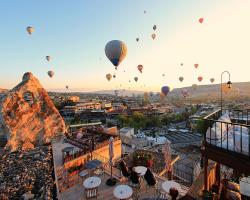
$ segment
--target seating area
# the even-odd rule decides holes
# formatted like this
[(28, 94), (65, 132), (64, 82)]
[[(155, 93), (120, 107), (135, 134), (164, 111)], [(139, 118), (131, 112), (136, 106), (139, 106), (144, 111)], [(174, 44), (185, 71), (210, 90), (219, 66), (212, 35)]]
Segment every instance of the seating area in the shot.
[[(136, 166), (132, 168), (127, 168), (125, 161), (119, 162), (120, 170), (113, 170), (113, 177), (116, 177), (117, 184), (113, 186), (109, 186), (105, 183), (111, 176), (109, 169), (107, 168), (104, 169), (103, 173), (94, 173), (101, 169), (99, 166), (92, 171), (94, 169), (86, 169), (82, 171), (72, 179), (76, 181), (74, 185), (67, 184), (68, 189), (60, 192), (60, 199), (65, 200), (70, 198), (75, 199), (100, 199), (113, 200), (117, 199), (132, 200), (141, 200), (146, 198), (159, 199), (177, 199), (185, 195), (187, 188), (174, 181), (169, 181), (158, 176), (153, 173), (150, 169), (143, 166)], [(170, 197), (173, 193), (176, 197)]]

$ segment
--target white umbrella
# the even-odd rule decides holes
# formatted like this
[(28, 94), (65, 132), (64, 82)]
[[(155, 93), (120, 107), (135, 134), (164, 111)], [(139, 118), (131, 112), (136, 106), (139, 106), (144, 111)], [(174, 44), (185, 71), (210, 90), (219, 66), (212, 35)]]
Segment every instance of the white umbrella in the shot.
[(111, 179), (112, 177), (112, 162), (114, 155), (114, 150), (113, 137), (110, 137), (109, 142), (109, 159), (111, 170)]

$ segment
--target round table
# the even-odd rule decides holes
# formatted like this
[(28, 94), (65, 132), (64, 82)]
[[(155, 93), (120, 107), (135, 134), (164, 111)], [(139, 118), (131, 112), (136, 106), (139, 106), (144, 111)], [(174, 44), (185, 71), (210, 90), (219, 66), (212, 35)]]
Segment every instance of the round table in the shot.
[(116, 198), (121, 200), (123, 199), (127, 199), (131, 197), (133, 193), (133, 191), (131, 187), (127, 185), (118, 185), (120, 186), (116, 186), (113, 192), (113, 194), (115, 197)]
[(138, 167), (134, 167), (134, 171), (138, 173), (139, 176), (144, 176), (147, 170), (147, 168), (143, 166), (136, 166)]
[(176, 188), (180, 193), (181, 187), (182, 186), (178, 183), (173, 181), (166, 181), (162, 183), (162, 189), (167, 193), (169, 193), (171, 187), (172, 188)]
[(90, 177), (86, 179), (83, 183), (83, 185), (86, 189), (90, 189), (98, 187), (101, 183), (101, 179), (99, 177), (93, 176), (94, 177)]

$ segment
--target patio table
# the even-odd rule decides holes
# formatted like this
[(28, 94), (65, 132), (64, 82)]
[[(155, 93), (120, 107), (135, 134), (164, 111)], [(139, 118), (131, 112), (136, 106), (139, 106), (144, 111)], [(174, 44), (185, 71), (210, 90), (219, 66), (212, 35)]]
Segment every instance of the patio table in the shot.
[(171, 188), (175, 188), (180, 192), (182, 189), (180, 184), (176, 182), (172, 181), (166, 181), (162, 183), (162, 189), (167, 193), (169, 193)]
[(116, 198), (121, 200), (130, 198), (132, 196), (133, 192), (132, 188), (130, 186), (126, 185), (118, 185), (120, 186), (116, 186), (113, 192), (113, 194), (115, 197)]
[(138, 167), (134, 167), (135, 172), (138, 173), (139, 176), (144, 176), (147, 170), (147, 168), (143, 166), (136, 166)]
[(83, 183), (83, 185), (86, 189), (90, 189), (95, 188), (99, 186), (100, 186), (101, 182), (101, 179), (99, 177), (93, 176), (94, 177), (90, 177), (86, 179)]

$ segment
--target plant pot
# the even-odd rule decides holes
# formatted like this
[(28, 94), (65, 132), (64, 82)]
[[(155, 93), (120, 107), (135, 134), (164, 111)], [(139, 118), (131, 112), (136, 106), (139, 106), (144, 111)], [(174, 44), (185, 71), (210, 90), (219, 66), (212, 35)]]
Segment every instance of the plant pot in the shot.
[(149, 160), (147, 160), (147, 166), (148, 168), (152, 168), (153, 164), (153, 160), (151, 159)]
[(108, 186), (112, 186), (116, 185), (116, 179), (114, 178), (109, 178), (106, 182), (106, 183)]

